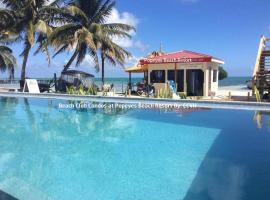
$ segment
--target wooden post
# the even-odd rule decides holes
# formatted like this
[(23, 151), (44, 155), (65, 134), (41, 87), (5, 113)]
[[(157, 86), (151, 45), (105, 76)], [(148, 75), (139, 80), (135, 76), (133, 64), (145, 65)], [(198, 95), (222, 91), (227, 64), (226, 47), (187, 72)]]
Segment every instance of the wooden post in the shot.
[(229, 100), (231, 100), (231, 92), (229, 92)]
[(177, 63), (175, 63), (175, 74), (174, 81), (176, 85), (177, 82)]
[(131, 87), (131, 72), (129, 72), (129, 86), (128, 88), (130, 91)]
[(247, 100), (249, 101), (250, 99), (250, 92), (248, 92)]
[(59, 91), (58, 90), (58, 86), (56, 73), (54, 73), (54, 78), (55, 88), (55, 92)]
[(127, 90), (129, 91), (129, 98), (131, 95), (131, 89)]

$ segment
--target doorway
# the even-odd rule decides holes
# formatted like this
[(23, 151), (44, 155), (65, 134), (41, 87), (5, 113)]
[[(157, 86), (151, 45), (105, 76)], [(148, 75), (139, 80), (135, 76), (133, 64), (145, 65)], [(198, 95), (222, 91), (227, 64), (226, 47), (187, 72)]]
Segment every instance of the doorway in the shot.
[(203, 96), (204, 75), (204, 72), (202, 70), (198, 69), (193, 69), (191, 70), (187, 70), (187, 95), (190, 96)]
[[(176, 70), (176, 80), (177, 88), (177, 92), (184, 92), (184, 70)], [(168, 70), (168, 80), (176, 81), (175, 80), (175, 70)]]

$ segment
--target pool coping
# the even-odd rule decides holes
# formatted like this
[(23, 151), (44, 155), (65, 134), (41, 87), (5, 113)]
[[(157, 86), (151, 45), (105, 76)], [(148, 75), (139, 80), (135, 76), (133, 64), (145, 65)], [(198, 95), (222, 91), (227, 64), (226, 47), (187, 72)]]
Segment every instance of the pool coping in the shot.
[(270, 103), (262, 102), (254, 102), (232, 101), (225, 101), (197, 100), (183, 99), (179, 100), (171, 99), (146, 98), (138, 97), (139, 98), (134, 97), (122, 96), (124, 97), (119, 96), (115, 97), (107, 96), (96, 96), (90, 95), (84, 96), (63, 94), (49, 93), (34, 94), (18, 92), (11, 92), (13, 93), (5, 92), (0, 92), (0, 97), (8, 97), (29, 98), (52, 99), (59, 100), (88, 101), (92, 102), (109, 103), (115, 103), (138, 104), (144, 104), (148, 105), (155, 104), (160, 105), (160, 104), (168, 106), (169, 105), (175, 106), (176, 104), (180, 108), (187, 108), (192, 107), (196, 104), (196, 107), (207, 108), (224, 109), (247, 110), (270, 111)]

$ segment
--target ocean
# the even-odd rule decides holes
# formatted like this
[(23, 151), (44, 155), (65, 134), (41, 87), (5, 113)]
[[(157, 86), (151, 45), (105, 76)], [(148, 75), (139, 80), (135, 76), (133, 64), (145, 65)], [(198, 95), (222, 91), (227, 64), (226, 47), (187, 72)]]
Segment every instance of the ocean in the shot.
[[(246, 85), (246, 81), (251, 79), (251, 77), (229, 77), (225, 79), (220, 81), (219, 82), (219, 86), (222, 87), (229, 86), (233, 86)], [(114, 84), (114, 85), (116, 92), (123, 92), (126, 90), (128, 81), (128, 78), (105, 78), (105, 82), (109, 84)], [(132, 78), (132, 83), (135, 84), (138, 82), (142, 81), (142, 78)], [(99, 86), (101, 86), (101, 79), (99, 78), (95, 78), (95, 83)], [(50, 79), (42, 78), (38, 78), (38, 80), (52, 80)], [(3, 80), (5, 79), (0, 79), (0, 81)], [(18, 81), (16, 78), (15, 82)]]
[(229, 77), (223, 80), (219, 81), (219, 86), (231, 86), (242, 85), (246, 85), (246, 81), (252, 79), (251, 77)]
[[(229, 86), (233, 86), (246, 85), (246, 81), (251, 79), (251, 77), (229, 77), (227, 78), (219, 81), (219, 86), (222, 87)], [(107, 78), (106, 77), (105, 82), (110, 84), (114, 84), (116, 91), (121, 92), (123, 88), (123, 91), (125, 91), (126, 86), (127, 88), (128, 78)], [(132, 78), (132, 83), (134, 84), (138, 82), (142, 81), (142, 78)], [(97, 85), (101, 85), (101, 80), (100, 78), (96, 78), (95, 81)]]

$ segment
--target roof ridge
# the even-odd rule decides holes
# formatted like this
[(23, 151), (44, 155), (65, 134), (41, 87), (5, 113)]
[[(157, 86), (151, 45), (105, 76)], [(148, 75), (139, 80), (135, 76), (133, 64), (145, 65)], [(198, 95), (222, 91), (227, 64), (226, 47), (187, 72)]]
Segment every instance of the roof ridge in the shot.
[(213, 56), (208, 54), (202, 53), (197, 52), (188, 50), (183, 50), (181, 51), (191, 53), (204, 56), (213, 57)]

